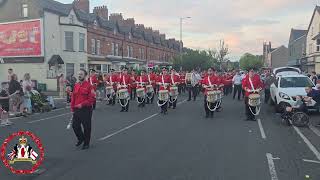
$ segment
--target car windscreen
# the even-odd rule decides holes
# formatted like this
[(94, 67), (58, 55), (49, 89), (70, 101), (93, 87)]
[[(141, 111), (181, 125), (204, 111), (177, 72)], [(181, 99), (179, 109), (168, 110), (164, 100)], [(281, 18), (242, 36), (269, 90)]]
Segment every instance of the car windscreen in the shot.
[(312, 86), (312, 87), (314, 86), (310, 79), (307, 77), (282, 77), (280, 81), (280, 87), (282, 88), (286, 88), (301, 87), (305, 87)]

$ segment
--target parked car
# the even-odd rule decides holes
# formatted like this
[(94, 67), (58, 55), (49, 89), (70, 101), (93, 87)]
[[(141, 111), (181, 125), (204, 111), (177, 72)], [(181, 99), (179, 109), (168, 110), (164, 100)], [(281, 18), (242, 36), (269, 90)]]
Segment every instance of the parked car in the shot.
[[(315, 87), (315, 86), (312, 82), (307, 76), (300, 74), (302, 72), (297, 68), (286, 67), (282, 68), (277, 68), (273, 71), (276, 77), (276, 81), (272, 84), (270, 88), (271, 100), (275, 107), (276, 112), (282, 112), (286, 106), (293, 106), (296, 100), (295, 97), (298, 95), (306, 96), (307, 94), (305, 91), (305, 87), (310, 86)], [(314, 106), (315, 102), (310, 103), (312, 104), (308, 104), (308, 107), (311, 108)]]

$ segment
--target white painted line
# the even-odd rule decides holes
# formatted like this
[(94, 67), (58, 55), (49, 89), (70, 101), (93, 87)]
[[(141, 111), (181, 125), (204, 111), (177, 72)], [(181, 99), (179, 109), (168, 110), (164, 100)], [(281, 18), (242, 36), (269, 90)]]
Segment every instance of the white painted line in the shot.
[(320, 161), (311, 160), (305, 159), (301, 159), (305, 162), (307, 162), (320, 164)]
[(311, 125), (309, 127), (316, 135), (320, 137), (320, 131), (315, 127)]
[(268, 153), (266, 155), (268, 163), (270, 173), (271, 179), (272, 180), (278, 180), (277, 173), (275, 167), (275, 163), (274, 165), (272, 154)]
[(261, 137), (264, 139), (266, 139), (265, 131), (264, 131), (261, 121), (261, 119), (259, 119), (257, 120), (261, 134)]
[(55, 116), (53, 116), (41, 119), (28, 122), (26, 123), (31, 123), (29, 124), (36, 123), (42, 121), (43, 121), (55, 118), (67, 115), (72, 114), (70, 113), (64, 113), (66, 114), (62, 114)]
[(177, 103), (179, 105), (187, 101), (187, 99), (186, 99), (182, 101)]
[(305, 137), (297, 127), (293, 126), (293, 127), (297, 133), (303, 140), (309, 148), (314, 154), (317, 158), (319, 161), (320, 159), (320, 154), (319, 152), (311, 142)]
[(156, 113), (142, 120), (132, 124), (113, 133), (99, 139), (97, 140), (101, 141), (105, 140), (120, 133), (133, 127), (144, 122), (145, 121), (154, 117), (158, 115), (160, 113)]

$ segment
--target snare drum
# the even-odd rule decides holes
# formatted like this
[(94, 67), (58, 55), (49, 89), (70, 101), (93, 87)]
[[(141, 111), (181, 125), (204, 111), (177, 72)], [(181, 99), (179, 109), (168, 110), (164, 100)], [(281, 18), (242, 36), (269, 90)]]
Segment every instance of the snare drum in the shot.
[(146, 87), (147, 93), (153, 93), (154, 91), (153, 86), (151, 85), (147, 85)]
[(207, 94), (207, 101), (211, 103), (213, 103), (217, 101), (217, 99), (218, 95), (217, 97), (218, 92), (216, 91), (208, 91)]
[(114, 90), (112, 86), (108, 86), (104, 89), (106, 90), (106, 95), (110, 95), (114, 93)]
[(141, 98), (145, 97), (145, 89), (143, 88), (138, 88), (137, 90), (136, 88), (136, 93), (137, 97)]
[(178, 96), (178, 87), (174, 86), (170, 87), (170, 96), (174, 97), (177, 96)]
[(124, 100), (122, 99), (127, 99), (129, 96), (128, 89), (121, 89), (119, 90), (118, 91), (118, 95), (119, 99)]
[(159, 94), (158, 100), (159, 99), (161, 101), (167, 101), (169, 98), (169, 94), (168, 90), (160, 90), (158, 94)]
[(261, 103), (260, 95), (258, 94), (250, 94), (248, 98), (248, 102), (249, 106), (251, 106), (255, 107), (260, 105)]

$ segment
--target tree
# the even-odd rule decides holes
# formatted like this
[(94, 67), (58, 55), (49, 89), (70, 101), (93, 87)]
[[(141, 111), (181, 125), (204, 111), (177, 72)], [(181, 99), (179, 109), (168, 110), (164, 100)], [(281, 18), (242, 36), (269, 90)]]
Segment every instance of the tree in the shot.
[(240, 59), (240, 68), (246, 70), (248, 70), (252, 68), (256, 69), (260, 69), (263, 65), (263, 61), (261, 57), (262, 56), (257, 56), (249, 53), (245, 53)]
[(219, 67), (221, 71), (222, 70), (222, 66), (224, 62), (225, 63), (230, 59), (226, 57), (229, 53), (229, 49), (227, 44), (225, 44), (224, 40), (220, 40), (218, 49), (216, 51), (215, 56), (217, 57), (215, 57), (219, 63)]
[(212, 57), (209, 52), (204, 50), (200, 51), (201, 50), (196, 50), (188, 49), (182, 56), (182, 60), (178, 57), (174, 58), (173, 63), (173, 67), (178, 70), (181, 68), (184, 70), (188, 70), (189, 71), (195, 68), (198, 69), (198, 68), (202, 69), (206, 69), (212, 66), (214, 61), (212, 58)]

